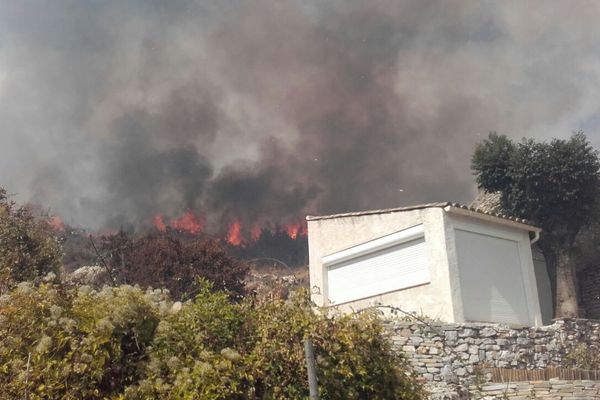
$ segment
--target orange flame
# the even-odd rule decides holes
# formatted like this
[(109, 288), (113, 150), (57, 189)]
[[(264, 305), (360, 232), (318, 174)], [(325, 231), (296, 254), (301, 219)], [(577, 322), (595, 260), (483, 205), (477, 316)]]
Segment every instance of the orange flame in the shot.
[[(307, 225), (305, 221), (301, 220), (297, 220), (273, 227), (274, 226), (265, 225), (260, 221), (255, 221), (249, 230), (244, 230), (243, 225), (240, 219), (235, 219), (230, 224), (226, 235), (224, 239), (230, 244), (234, 246), (246, 246), (248, 243), (257, 242), (265, 232), (277, 233), (282, 233), (294, 240), (307, 236)], [(169, 227), (173, 229), (186, 232), (192, 234), (198, 234), (202, 232), (204, 227), (204, 220), (191, 211), (188, 211), (180, 217), (167, 221), (162, 214), (155, 215), (152, 219), (153, 226), (160, 232), (165, 232)]]
[(198, 217), (191, 211), (187, 211), (184, 215), (177, 219), (175, 219), (170, 222), (170, 226), (174, 229), (187, 232), (191, 234), (197, 234), (201, 232), (203, 227), (202, 223)]
[(188, 211), (180, 217), (172, 220), (167, 224), (163, 215), (159, 214), (153, 217), (152, 222), (155, 228), (161, 232), (165, 232), (168, 226), (173, 229), (186, 232), (192, 234), (196, 234), (201, 233), (203, 228), (203, 224), (202, 220), (191, 211)]
[(237, 246), (242, 245), (243, 241), (243, 240), (241, 232), (241, 223), (239, 220), (235, 220), (229, 227), (229, 228), (226, 241), (232, 245)]
[(161, 232), (167, 231), (166, 230), (167, 227), (166, 224), (165, 224), (163, 215), (159, 214), (155, 216), (154, 215), (152, 222), (155, 228)]
[(260, 238), (262, 234), (262, 228), (259, 223), (255, 223), (252, 227), (250, 233), (250, 234), (252, 241), (258, 241)]
[(292, 239), (296, 239), (300, 236), (306, 236), (307, 234), (307, 228), (305, 223), (301, 222), (297, 222), (293, 223), (289, 223), (285, 225), (284, 224), (284, 229), (288, 236)]
[(58, 216), (52, 216), (47, 219), (47, 222), (51, 229), (57, 232), (61, 232), (65, 230), (65, 225), (61, 218)]

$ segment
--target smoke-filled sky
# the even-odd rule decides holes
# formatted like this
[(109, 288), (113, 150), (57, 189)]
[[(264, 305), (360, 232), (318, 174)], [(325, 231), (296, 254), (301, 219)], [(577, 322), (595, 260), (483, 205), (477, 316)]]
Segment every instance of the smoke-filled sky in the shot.
[(470, 201), (475, 191), (468, 161), (475, 145), (492, 130), (514, 137), (565, 137), (582, 128), (595, 146), (600, 144), (600, 3), (589, 1), (526, 1), (504, 2), (278, 0), (264, 1), (32, 1), (8, 0), (0, 3), (0, 183), (19, 200), (42, 204), (71, 224), (95, 228), (145, 224), (158, 212), (174, 218), (189, 210), (205, 215), (214, 226), (237, 217), (245, 221), (283, 222), (304, 215), (388, 207), (440, 200)]

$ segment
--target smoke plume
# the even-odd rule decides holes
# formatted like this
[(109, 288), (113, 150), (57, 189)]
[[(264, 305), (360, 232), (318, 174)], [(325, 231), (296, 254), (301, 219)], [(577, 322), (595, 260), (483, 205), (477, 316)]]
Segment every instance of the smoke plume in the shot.
[(564, 137), (581, 128), (598, 145), (600, 70), (599, 5), (592, 2), (534, 3), (527, 2), (317, 1), (133, 1), (98, 2), (76, 1), (26, 2), (15, 0), (0, 3), (0, 184), (21, 200), (46, 205), (71, 224), (95, 228), (147, 225), (158, 214), (174, 219), (189, 211), (203, 216), (211, 229), (220, 229), (224, 221), (241, 220), (246, 226), (294, 221), (308, 213), (316, 214), (387, 207), (442, 200), (469, 201), (475, 193), (468, 162), (475, 144), (493, 130), (515, 137)]

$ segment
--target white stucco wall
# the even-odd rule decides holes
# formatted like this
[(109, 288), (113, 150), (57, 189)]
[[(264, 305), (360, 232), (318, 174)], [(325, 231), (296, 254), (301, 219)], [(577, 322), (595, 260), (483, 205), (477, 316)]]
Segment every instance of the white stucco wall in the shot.
[[(509, 221), (487, 216), (475, 218), (459, 214), (451, 208), (432, 207), (421, 209), (336, 217), (320, 219), (308, 219), (308, 229), (311, 295), (314, 302), (319, 306), (333, 306), (343, 311), (353, 311), (377, 305), (390, 305), (398, 307), (405, 311), (421, 313), (429, 317), (448, 322), (465, 322), (461, 284), (456, 229), (462, 229), (504, 237), (508, 236), (518, 244), (521, 276), (515, 277), (524, 288), (527, 301), (524, 305), (531, 325), (538, 326), (542, 324), (528, 229), (512, 227)], [(430, 271), (430, 283), (334, 305), (330, 303), (328, 295), (327, 268), (323, 266), (322, 258), (370, 241), (416, 226), (422, 224), (424, 228), (424, 233), (428, 263)]]
[(378, 214), (312, 220), (308, 220), (310, 276), (312, 299), (318, 306), (329, 306), (327, 290), (327, 272), (322, 263), (323, 257), (349, 248), (353, 246), (418, 225), (423, 223), (427, 255), (431, 279), (430, 283), (414, 287), (341, 304), (335, 306), (344, 311), (356, 310), (379, 304), (396, 306), (406, 311), (413, 311), (446, 321), (454, 321), (454, 313), (451, 293), (444, 225), (444, 211), (440, 208), (425, 209)]
[(517, 325), (541, 326), (542, 321), (529, 235), (528, 231), (460, 215), (447, 214), (447, 229), (453, 232), (456, 258), (450, 262), (456, 262), (458, 267), (455, 278), (459, 282), (452, 284), (461, 291), (463, 320), (482, 322), (501, 322)]

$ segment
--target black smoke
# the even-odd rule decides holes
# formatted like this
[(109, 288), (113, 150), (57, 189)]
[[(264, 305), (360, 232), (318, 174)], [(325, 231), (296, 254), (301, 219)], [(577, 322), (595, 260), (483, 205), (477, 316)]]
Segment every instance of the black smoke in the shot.
[(554, 4), (532, 11), (523, 3), (477, 3), (358, 1), (221, 1), (25, 2), (14, 0), (0, 4), (0, 183), (22, 200), (47, 205), (70, 223), (94, 228), (145, 225), (158, 212), (172, 218), (190, 210), (205, 215), (213, 230), (238, 217), (248, 226), (255, 222), (284, 223), (310, 213), (326, 213), (386, 207), (442, 200), (469, 201), (475, 192), (468, 161), (475, 143), (493, 129), (513, 136), (562, 137), (577, 129), (586, 128), (594, 143), (599, 111), (596, 100), (600, 83), (597, 6), (589, 3)]

